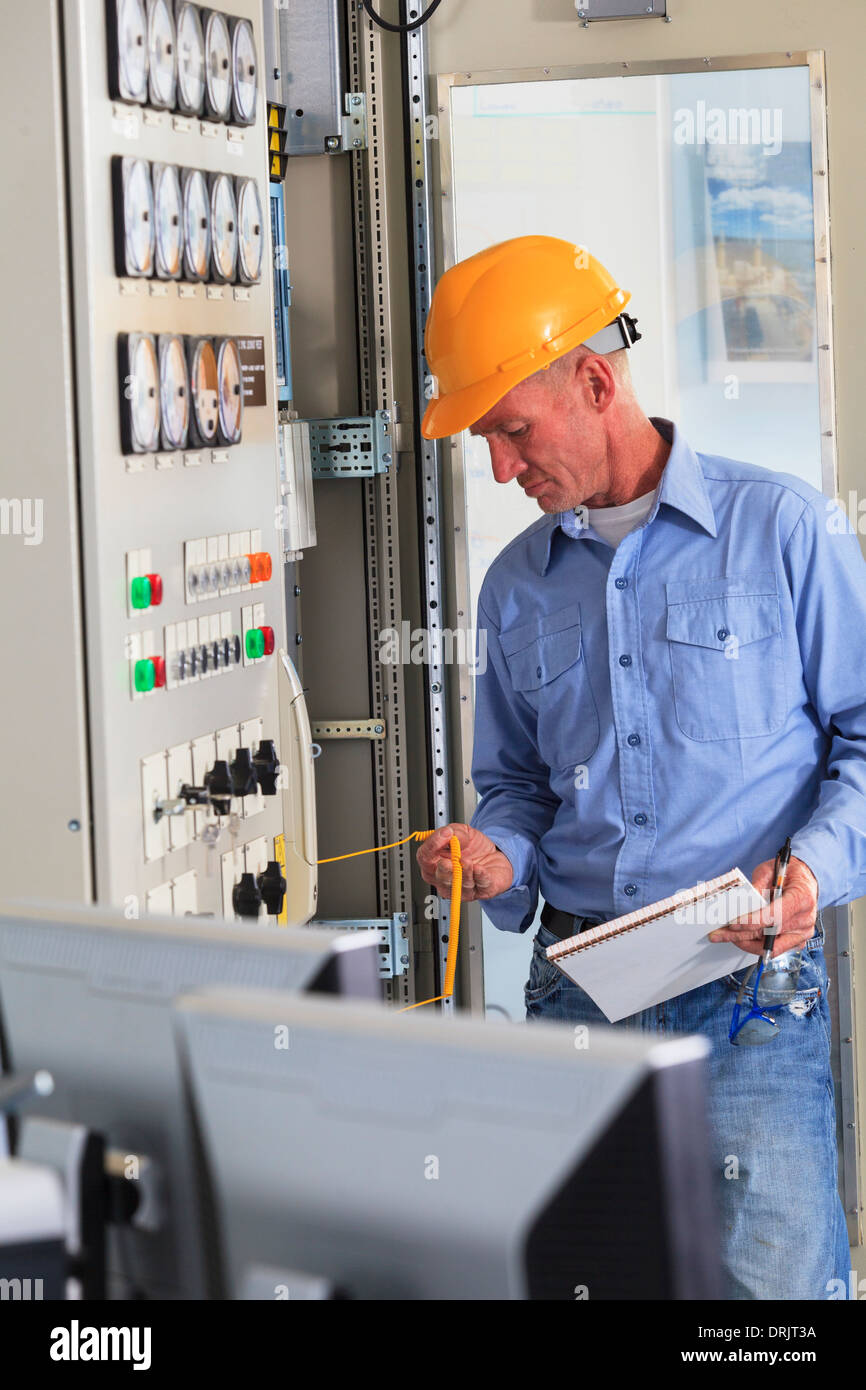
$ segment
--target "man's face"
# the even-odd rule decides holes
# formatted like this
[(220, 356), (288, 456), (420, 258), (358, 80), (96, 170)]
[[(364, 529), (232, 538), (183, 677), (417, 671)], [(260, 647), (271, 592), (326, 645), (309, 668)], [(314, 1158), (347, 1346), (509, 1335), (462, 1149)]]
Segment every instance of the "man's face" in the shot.
[(606, 492), (608, 481), (605, 441), (600, 412), (590, 407), (591, 391), (582, 371), (554, 379), (551, 371), (518, 384), (469, 430), (471, 434), (487, 438), (495, 481), (505, 484), (513, 479), (545, 514), (569, 510)]

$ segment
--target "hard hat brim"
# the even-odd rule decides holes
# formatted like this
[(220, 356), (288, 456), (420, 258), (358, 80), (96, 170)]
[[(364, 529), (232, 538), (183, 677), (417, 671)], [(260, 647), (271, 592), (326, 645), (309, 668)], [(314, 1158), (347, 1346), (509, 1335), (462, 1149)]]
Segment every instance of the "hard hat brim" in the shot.
[(421, 431), (423, 437), (430, 440), (442, 438), (457, 434), (469, 428), (479, 420), (512, 389), (526, 379), (527, 374), (521, 367), (507, 372), (501, 372), (482, 382), (473, 384), (460, 391), (430, 401), (423, 416)]

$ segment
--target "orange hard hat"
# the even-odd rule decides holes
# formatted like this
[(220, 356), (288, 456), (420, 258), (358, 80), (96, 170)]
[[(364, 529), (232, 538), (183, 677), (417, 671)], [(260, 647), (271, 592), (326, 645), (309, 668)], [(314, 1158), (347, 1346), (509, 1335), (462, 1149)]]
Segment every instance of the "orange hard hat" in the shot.
[[(581, 246), (554, 237), (533, 235), (508, 240), (483, 250), (450, 268), (436, 286), (425, 328), (425, 352), (436, 393), (426, 409), (421, 428), (424, 438), (434, 439), (459, 432), (476, 422), (514, 386), (582, 343), (603, 354), (628, 345), (637, 338), (628, 315), (619, 318), (631, 295), (618, 287), (606, 268)], [(611, 325), (610, 334), (599, 333)]]

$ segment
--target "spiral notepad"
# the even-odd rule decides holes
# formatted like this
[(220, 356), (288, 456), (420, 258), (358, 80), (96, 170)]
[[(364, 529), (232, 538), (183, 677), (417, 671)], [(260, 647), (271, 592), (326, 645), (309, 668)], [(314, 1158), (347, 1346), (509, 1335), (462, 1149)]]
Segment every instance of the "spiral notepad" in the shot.
[(743, 968), (757, 959), (731, 943), (712, 943), (707, 940), (708, 933), (767, 904), (764, 898), (737, 867), (724, 874), (585, 931), (549, 947), (545, 956), (588, 994), (612, 1023)]

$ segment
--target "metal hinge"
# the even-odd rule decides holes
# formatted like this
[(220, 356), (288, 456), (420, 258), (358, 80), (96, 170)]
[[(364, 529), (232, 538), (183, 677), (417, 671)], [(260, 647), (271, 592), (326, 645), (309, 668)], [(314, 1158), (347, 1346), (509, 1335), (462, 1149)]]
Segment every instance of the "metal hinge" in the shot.
[(390, 431), (391, 419), (389, 411), (377, 411), (373, 417), (338, 417), (331, 419), (313, 419), (302, 422), (309, 426), (312, 473), (313, 478), (368, 477), (387, 472), (393, 459)]
[(368, 144), (366, 95), (362, 93), (345, 93), (344, 98), (344, 114), (341, 118), (340, 135), (329, 136), (325, 140), (325, 152), (352, 152), (367, 148)]
[(390, 978), (404, 974), (409, 963), (409, 946), (405, 934), (408, 922), (408, 913), (396, 913), (390, 918), (356, 919), (313, 919), (310, 924), (314, 927), (350, 931), (371, 931), (378, 934), (380, 950), (379, 957), (379, 974), (381, 978)]

